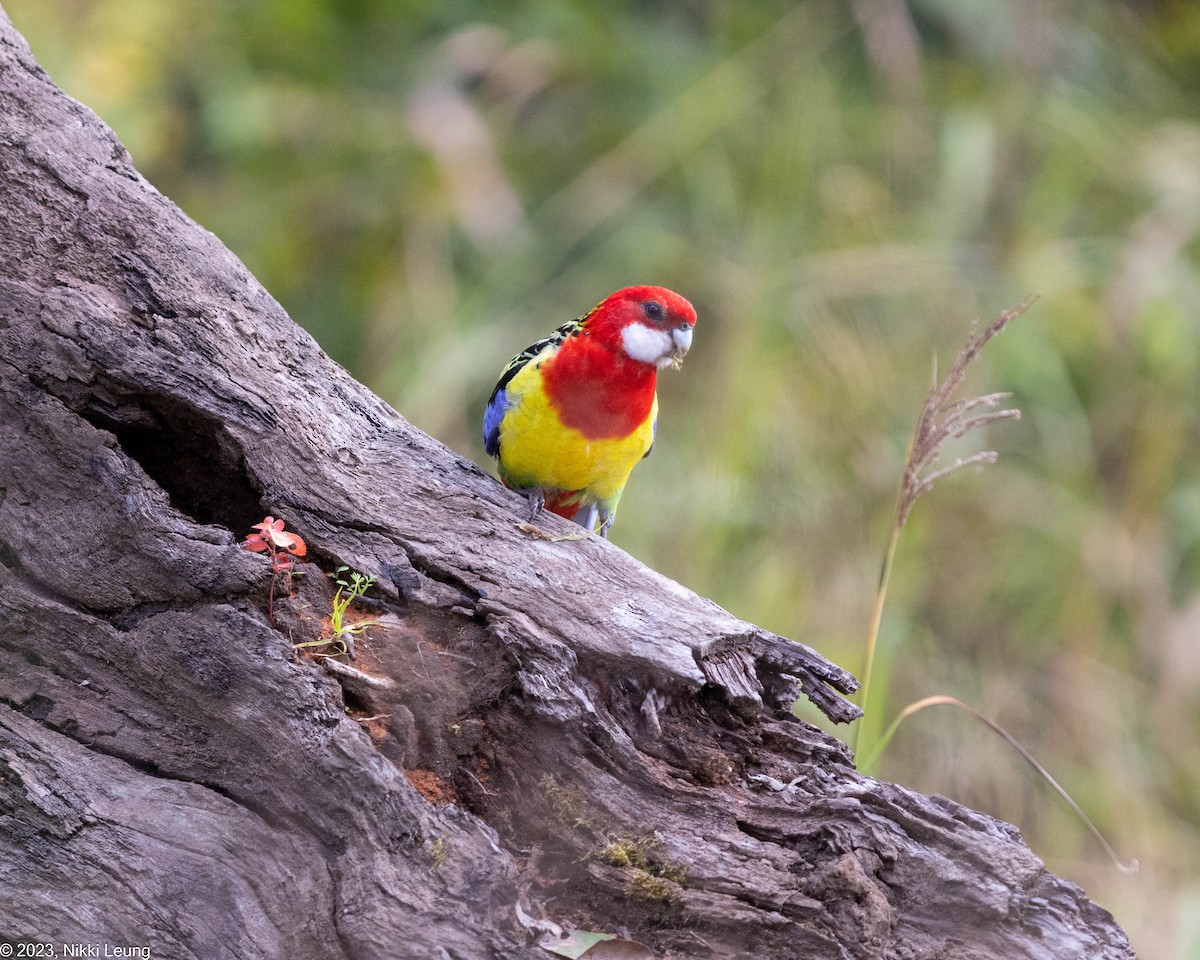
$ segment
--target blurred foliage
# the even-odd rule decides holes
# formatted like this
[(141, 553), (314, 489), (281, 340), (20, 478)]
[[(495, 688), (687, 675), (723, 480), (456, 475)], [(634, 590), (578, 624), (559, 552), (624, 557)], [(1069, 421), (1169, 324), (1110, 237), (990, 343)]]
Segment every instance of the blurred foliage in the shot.
[(3, 0), (52, 77), (113, 125), (148, 178), (230, 246), (323, 346), (418, 425), (482, 464), (479, 413), (501, 365), (519, 349), (626, 283), (661, 282), (689, 296), (701, 312), (695, 348), (681, 373), (662, 377), (659, 442), (624, 496), (615, 542), (747, 619), (813, 644), (856, 670), (908, 434), (929, 381), (932, 352), (950, 358), (969, 326), (1037, 290), (1043, 299), (987, 350), (967, 390), (1013, 389), (1025, 419), (989, 431), (1000, 465), (945, 481), (918, 505), (903, 536), (884, 623), (874, 723), (930, 692), (956, 694), (1008, 728), (1064, 783), (1124, 855), (1141, 859), (1140, 877), (1117, 875), (1067, 812), (998, 740), (957, 712), (929, 710), (907, 722), (885, 757), (882, 774), (1013, 820), (1039, 855), (1117, 914), (1144, 960), (1182, 960), (1200, 955), (1200, 420), (1200, 10), (1191, 0), (879, 0), (469, 3), (450, 0)]

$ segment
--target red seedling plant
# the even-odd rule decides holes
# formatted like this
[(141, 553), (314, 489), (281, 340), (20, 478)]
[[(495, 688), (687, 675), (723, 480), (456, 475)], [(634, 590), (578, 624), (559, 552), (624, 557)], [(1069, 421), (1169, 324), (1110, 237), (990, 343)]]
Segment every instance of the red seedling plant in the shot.
[(291, 576), (295, 570), (296, 559), (305, 556), (307, 548), (305, 543), (301, 537), (284, 531), (284, 521), (268, 516), (262, 521), (251, 528), (259, 532), (250, 535), (243, 541), (242, 546), (251, 552), (266, 553), (270, 562), (272, 574), (268, 605), (268, 620), (274, 627), (273, 612), (273, 602), (276, 584), (280, 577), (286, 575)]

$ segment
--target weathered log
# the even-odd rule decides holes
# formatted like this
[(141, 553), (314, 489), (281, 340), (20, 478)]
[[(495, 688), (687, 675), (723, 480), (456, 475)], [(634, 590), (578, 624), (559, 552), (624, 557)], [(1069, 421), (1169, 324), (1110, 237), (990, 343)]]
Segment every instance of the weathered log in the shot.
[[(1129, 958), (1125, 934), (1078, 889), (1047, 872), (1010, 827), (947, 800), (858, 776), (843, 745), (788, 712), (799, 687), (834, 719), (851, 720), (853, 678), (809, 649), (742, 622), (599, 539), (550, 539), (578, 529), (548, 517), (540, 539), (520, 523), (523, 503), (477, 467), (420, 433), (327, 358), (230, 253), (142, 179), (114, 135), (86, 109), (54, 88), (2, 12), (0, 19), (0, 944), (149, 946), (155, 958), (511, 958), (543, 956), (527, 928), (530, 917), (629, 935), (672, 957), (853, 958)], [(319, 639), (331, 597), (328, 574), (341, 564), (380, 575), (370, 627), (338, 667), (296, 644)], [(237, 544), (266, 513), (281, 517), (309, 543), (309, 562), (266, 617), (267, 565)]]

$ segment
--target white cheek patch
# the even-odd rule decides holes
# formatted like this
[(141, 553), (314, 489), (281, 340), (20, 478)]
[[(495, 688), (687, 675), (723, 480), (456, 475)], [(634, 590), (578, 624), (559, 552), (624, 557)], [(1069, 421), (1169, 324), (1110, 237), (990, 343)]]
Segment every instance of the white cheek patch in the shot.
[(671, 336), (668, 332), (652, 328), (636, 322), (628, 325), (622, 330), (622, 342), (625, 353), (633, 360), (657, 366), (662, 366), (669, 362), (674, 346)]

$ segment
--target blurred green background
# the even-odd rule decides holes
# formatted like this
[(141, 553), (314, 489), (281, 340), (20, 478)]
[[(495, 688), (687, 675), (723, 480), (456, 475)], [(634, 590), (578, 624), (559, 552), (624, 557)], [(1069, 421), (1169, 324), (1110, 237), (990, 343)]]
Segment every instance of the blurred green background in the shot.
[(954, 693), (1003, 725), (1056, 774), (1140, 875), (1118, 873), (1061, 802), (994, 736), (962, 714), (940, 706), (906, 721), (878, 772), (1016, 822), (1037, 854), (1118, 916), (1143, 960), (1194, 960), (1200, 952), (1200, 5), (1190, 0), (926, 0), (424, 3), (409, 0), (0, 0), (55, 80), (112, 124), (148, 178), (230, 246), (320, 344), (416, 424), (481, 464), (480, 411), (502, 365), (517, 351), (626, 283), (660, 282), (690, 297), (701, 312), (694, 349), (682, 371), (662, 376), (659, 442), (627, 490), (613, 539), (633, 554), (747, 619), (809, 643), (857, 672), (906, 443), (938, 353), (944, 368), (971, 328), (1032, 291), (1042, 299), (987, 349), (966, 390), (1012, 390), (1024, 419), (996, 426), (951, 454), (999, 449), (999, 465), (946, 480), (917, 505), (901, 543), (876, 669), (876, 726), (912, 699)]

